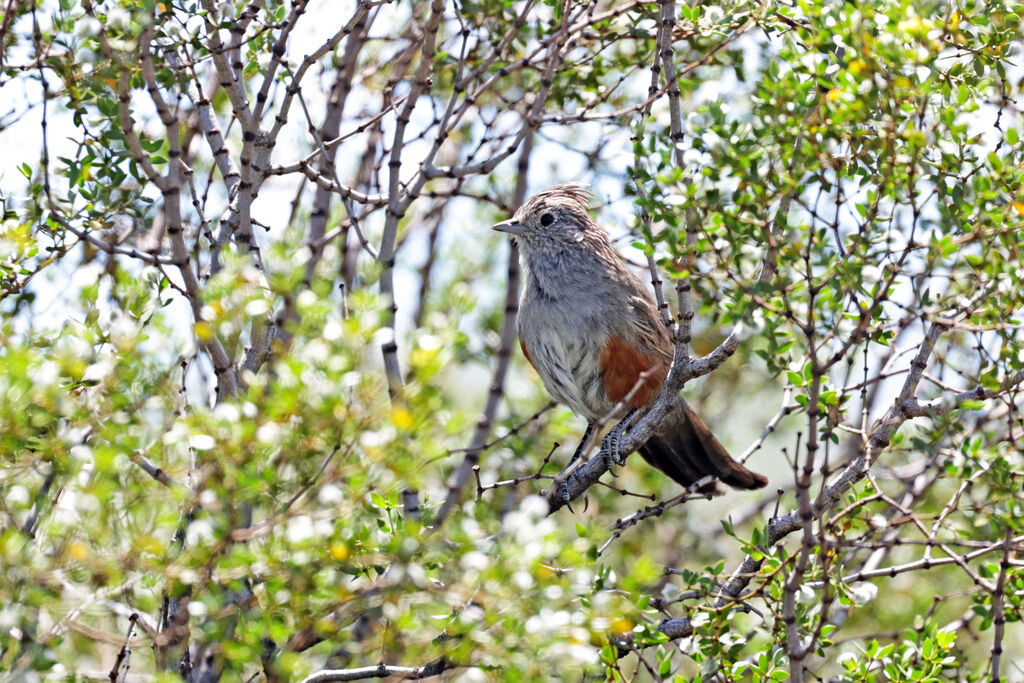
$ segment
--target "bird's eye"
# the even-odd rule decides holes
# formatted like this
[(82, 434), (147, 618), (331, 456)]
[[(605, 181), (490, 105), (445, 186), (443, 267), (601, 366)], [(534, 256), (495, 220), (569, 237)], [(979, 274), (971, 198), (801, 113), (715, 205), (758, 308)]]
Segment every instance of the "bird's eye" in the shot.
[(554, 221), (554, 216), (550, 213), (545, 213), (540, 217), (540, 222), (542, 226), (547, 226), (551, 225)]

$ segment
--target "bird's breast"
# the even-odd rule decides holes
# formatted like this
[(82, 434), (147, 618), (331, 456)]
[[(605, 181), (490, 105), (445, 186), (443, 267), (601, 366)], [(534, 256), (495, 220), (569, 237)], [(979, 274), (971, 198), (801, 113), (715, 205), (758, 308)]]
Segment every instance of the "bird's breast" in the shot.
[(610, 408), (603, 384), (600, 364), (601, 352), (607, 341), (607, 333), (603, 332), (601, 324), (597, 323), (578, 307), (566, 306), (557, 301), (549, 301), (527, 298), (522, 302), (519, 323), (520, 338), (524, 351), (540, 377), (546, 389), (554, 399), (569, 406), (573, 411), (591, 420), (601, 419)]

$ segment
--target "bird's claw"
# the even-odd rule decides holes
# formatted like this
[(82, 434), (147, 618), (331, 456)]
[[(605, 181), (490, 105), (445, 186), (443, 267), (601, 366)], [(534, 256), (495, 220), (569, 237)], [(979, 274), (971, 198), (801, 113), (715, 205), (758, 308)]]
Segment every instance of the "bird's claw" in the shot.
[(571, 499), (566, 481), (562, 481), (558, 486), (557, 493), (564, 503), (565, 507), (567, 507), (571, 514), (575, 514), (571, 504)]
[[(594, 423), (588, 423), (587, 428), (567, 467), (572, 467), (581, 456), (595, 427)], [(566, 481), (562, 481), (558, 486), (557, 493), (571, 513), (576, 514), (571, 505), (571, 499)], [(589, 499), (584, 492), (584, 506), (583, 510), (585, 513), (589, 506)], [(578, 470), (573, 472), (572, 476), (579, 480), (580, 476)]]
[(602, 457), (608, 470), (615, 477), (619, 476), (614, 471), (614, 466), (623, 466), (627, 455), (620, 453), (620, 441), (626, 429), (630, 426), (632, 417), (636, 412), (636, 408), (628, 412), (621, 421), (612, 428), (602, 441), (601, 450)]
[(613, 468), (617, 465), (621, 466), (622, 462), (619, 459), (617, 449), (617, 441), (613, 442), (609, 440), (610, 434), (602, 441), (601, 453), (606, 469), (612, 476), (617, 478), (618, 475)]
[[(565, 480), (558, 485), (557, 493), (571, 513), (575, 515), (575, 511), (571, 505), (571, 498), (569, 492), (568, 486)], [(584, 491), (584, 505), (583, 512), (586, 512), (589, 506), (589, 497)], [(578, 480), (580, 479), (578, 471), (573, 473), (572, 476)]]

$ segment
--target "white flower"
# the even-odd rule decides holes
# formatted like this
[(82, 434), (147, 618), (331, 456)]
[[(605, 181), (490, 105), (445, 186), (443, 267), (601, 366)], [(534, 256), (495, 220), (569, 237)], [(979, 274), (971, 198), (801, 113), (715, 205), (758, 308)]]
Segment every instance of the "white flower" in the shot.
[(82, 444), (78, 444), (69, 448), (69, 454), (73, 459), (85, 462), (91, 461), (92, 457), (92, 450), (89, 446)]
[(259, 316), (267, 313), (270, 309), (269, 303), (263, 299), (254, 299), (246, 304), (244, 311), (251, 316)]
[(322, 505), (328, 506), (338, 504), (344, 501), (344, 494), (340, 487), (332, 484), (326, 484), (319, 490), (317, 498)]
[(102, 26), (98, 20), (92, 17), (85, 17), (75, 21), (75, 31), (80, 37), (87, 38), (91, 38), (97, 36), (100, 32)]
[(488, 678), (484, 671), (478, 668), (469, 668), (455, 679), (455, 683), (482, 683), (488, 680)]
[(589, 664), (596, 664), (599, 658), (599, 653), (595, 648), (581, 643), (571, 643), (566, 647), (566, 651), (570, 659)]
[(6, 500), (15, 505), (26, 505), (30, 498), (28, 490), (25, 486), (17, 485), (11, 488), (7, 493)]
[(183, 425), (176, 423), (168, 430), (164, 433), (161, 439), (164, 445), (170, 446), (184, 440), (186, 436), (186, 429)]
[(132, 343), (137, 338), (138, 330), (135, 320), (126, 315), (118, 314), (112, 317), (109, 329), (109, 333), (113, 342), (119, 346), (123, 347)]
[(534, 584), (534, 580), (531, 574), (524, 570), (519, 570), (512, 577), (513, 582), (519, 590), (525, 592), (533, 588)]
[(128, 30), (131, 26), (131, 15), (125, 10), (118, 8), (108, 11), (106, 20), (108, 25), (115, 27), (121, 30)]
[(306, 515), (301, 515), (290, 520), (286, 529), (286, 537), (289, 542), (294, 543), (299, 543), (308, 540), (314, 536), (314, 526), (310, 517)]
[(195, 546), (213, 543), (215, 539), (213, 527), (209, 521), (205, 519), (198, 519), (189, 524), (186, 531), (186, 545), (190, 547)]
[(862, 605), (874, 599), (877, 595), (878, 589), (876, 585), (868, 582), (862, 582), (850, 587), (850, 596), (857, 605)]
[(490, 559), (485, 553), (478, 551), (472, 551), (461, 557), (460, 564), (463, 569), (474, 571), (482, 571), (488, 567), (490, 563)]
[(326, 344), (320, 339), (311, 339), (305, 346), (302, 351), (302, 357), (317, 364), (322, 364), (327, 360), (330, 355), (330, 350)]
[(360, 438), (360, 444), (367, 448), (377, 448), (382, 447), (392, 442), (397, 436), (397, 430), (392, 426), (388, 425), (379, 430), (368, 430), (361, 433)]
[(261, 425), (257, 430), (256, 434), (257, 440), (263, 443), (272, 443), (277, 440), (278, 437), (281, 432), (280, 426), (275, 422), (268, 422)]
[(460, 615), (460, 620), (466, 623), (476, 623), (482, 621), (485, 615), (483, 609), (476, 605), (471, 604), (462, 611)]
[(329, 320), (324, 326), (322, 336), (326, 341), (336, 341), (342, 337), (344, 331), (340, 323), (335, 320)]
[(92, 364), (87, 367), (83, 376), (83, 381), (87, 381), (99, 383), (112, 373), (114, 369), (114, 364), (107, 358)]
[(216, 444), (215, 438), (207, 434), (194, 434), (189, 436), (189, 443), (192, 448), (196, 450), (208, 450), (213, 448)]
[(685, 150), (683, 157), (683, 163), (687, 166), (695, 166), (700, 164), (703, 158), (703, 154), (699, 150), (692, 148)]
[(215, 417), (226, 422), (233, 423), (237, 422), (240, 418), (240, 411), (236, 405), (228, 403), (222, 403), (215, 406), (213, 413)]
[(712, 130), (705, 130), (702, 136), (703, 141), (708, 148), (712, 150), (720, 150), (724, 145), (724, 141), (717, 133)]

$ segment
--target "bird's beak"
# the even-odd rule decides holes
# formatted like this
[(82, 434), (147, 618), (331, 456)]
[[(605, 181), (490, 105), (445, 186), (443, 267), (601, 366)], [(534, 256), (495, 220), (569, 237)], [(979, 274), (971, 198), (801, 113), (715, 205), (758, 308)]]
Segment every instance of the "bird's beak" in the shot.
[(512, 235), (519, 235), (525, 231), (525, 227), (521, 224), (513, 219), (508, 219), (510, 220), (503, 221), (493, 225), (491, 229), (494, 230), (508, 233)]

